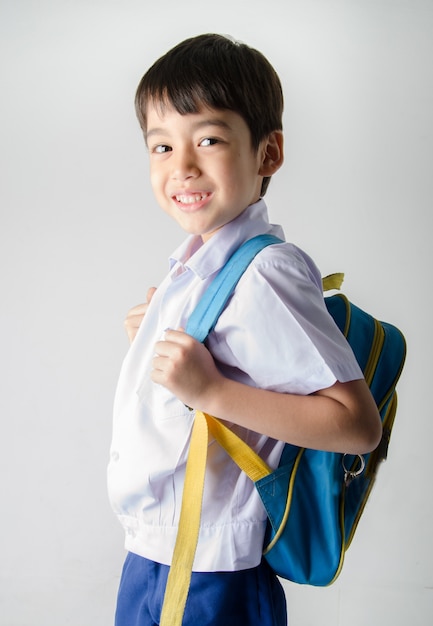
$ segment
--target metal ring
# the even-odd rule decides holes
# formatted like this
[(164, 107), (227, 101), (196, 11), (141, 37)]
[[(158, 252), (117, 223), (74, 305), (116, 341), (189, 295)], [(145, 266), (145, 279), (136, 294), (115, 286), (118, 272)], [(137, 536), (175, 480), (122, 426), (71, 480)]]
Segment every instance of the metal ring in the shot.
[[(342, 465), (346, 475), (350, 475), (351, 477), (355, 477), (361, 474), (363, 471), (365, 467), (365, 460), (363, 456), (358, 454), (359, 455), (350, 455), (346, 453), (344, 453), (342, 459)], [(345, 464), (345, 457), (348, 456), (354, 456), (358, 457), (359, 463), (359, 465), (358, 469), (348, 469)]]

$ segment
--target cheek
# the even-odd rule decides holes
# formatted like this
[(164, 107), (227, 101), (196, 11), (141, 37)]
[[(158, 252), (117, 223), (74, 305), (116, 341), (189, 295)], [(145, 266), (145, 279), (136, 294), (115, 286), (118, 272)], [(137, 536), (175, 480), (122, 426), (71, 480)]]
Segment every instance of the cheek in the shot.
[(241, 183), (242, 174), (236, 166), (236, 162), (232, 166), (228, 166), (220, 167), (216, 173), (217, 178), (222, 184), (225, 190), (229, 193), (235, 192)]
[(150, 168), (149, 173), (149, 179), (152, 189), (155, 194), (155, 195), (161, 193), (163, 186), (163, 179), (160, 172), (156, 171), (152, 168)]
[(233, 167), (225, 172), (225, 187), (226, 191), (232, 195), (236, 195), (241, 194), (250, 189), (253, 181), (253, 177), (251, 173), (247, 171), (244, 167)]

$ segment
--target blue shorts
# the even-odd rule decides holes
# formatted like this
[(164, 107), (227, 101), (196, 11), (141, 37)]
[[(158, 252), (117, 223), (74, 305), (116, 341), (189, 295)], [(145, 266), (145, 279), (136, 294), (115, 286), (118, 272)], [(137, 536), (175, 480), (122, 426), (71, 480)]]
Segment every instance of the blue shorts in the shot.
[[(258, 567), (234, 572), (193, 572), (182, 626), (287, 626), (286, 601), (284, 591), (278, 579), (265, 560)], [(123, 568), (119, 589), (116, 613), (115, 626), (158, 626), (169, 567), (148, 560), (129, 552)]]

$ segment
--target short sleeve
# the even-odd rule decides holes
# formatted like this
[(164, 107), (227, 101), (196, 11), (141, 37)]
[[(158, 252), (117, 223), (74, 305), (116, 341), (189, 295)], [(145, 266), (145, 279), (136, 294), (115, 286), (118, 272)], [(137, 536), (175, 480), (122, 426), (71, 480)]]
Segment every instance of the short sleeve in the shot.
[(248, 384), (262, 388), (291, 393), (308, 394), (330, 386), (337, 381), (345, 382), (363, 377), (350, 346), (327, 311), (322, 291), (320, 273), (312, 260), (298, 248), (288, 243), (268, 247), (260, 253), (246, 271), (218, 321), (208, 341), (209, 348), (225, 374)]

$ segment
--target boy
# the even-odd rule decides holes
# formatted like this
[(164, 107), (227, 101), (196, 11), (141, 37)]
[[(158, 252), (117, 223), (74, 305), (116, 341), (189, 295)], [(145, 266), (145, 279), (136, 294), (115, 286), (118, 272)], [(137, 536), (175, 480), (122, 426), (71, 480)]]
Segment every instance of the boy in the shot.
[[(285, 239), (281, 227), (269, 223), (263, 198), (270, 179), (283, 163), (282, 111), (284, 102), (279, 79), (269, 62), (257, 51), (218, 35), (205, 35), (185, 40), (157, 61), (142, 78), (136, 94), (136, 108), (149, 153), (151, 185), (159, 205), (189, 234), (185, 242), (172, 255), (170, 272), (157, 289), (149, 291), (147, 304), (132, 310), (126, 324), (132, 343), (121, 372), (115, 400), (113, 436), (109, 474), (110, 501), (126, 532), (127, 556), (120, 585), (116, 615), (116, 626), (151, 626), (159, 623), (165, 584), (175, 542), (187, 454), (194, 415), (189, 406), (228, 421), (271, 467), (277, 467), (284, 440), (300, 446), (361, 454), (376, 448), (381, 432), (380, 419), (372, 397), (350, 349), (325, 309), (319, 272), (310, 258), (289, 242), (271, 246), (260, 253), (245, 272), (205, 347), (182, 331), (197, 302), (232, 252), (244, 241), (266, 231)], [(280, 583), (261, 556), (266, 517), (255, 488), (215, 442), (210, 441), (200, 532), (183, 624), (206, 626), (281, 626), (287, 623), (285, 599)]]

